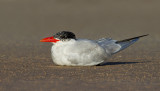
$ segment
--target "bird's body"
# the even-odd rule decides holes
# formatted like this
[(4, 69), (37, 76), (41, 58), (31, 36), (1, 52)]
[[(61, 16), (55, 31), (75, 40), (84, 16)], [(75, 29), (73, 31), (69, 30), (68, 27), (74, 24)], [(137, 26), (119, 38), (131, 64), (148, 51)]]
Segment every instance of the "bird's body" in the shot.
[(72, 40), (61, 42), (59, 42), (53, 45), (51, 51), (52, 53), (52, 57), (55, 64), (59, 65), (63, 65), (80, 66), (85, 66), (96, 65), (105, 61), (110, 55), (110, 53), (109, 53), (102, 47), (97, 43), (94, 41), (83, 39), (76, 39), (78, 40), (70, 39)]
[[(107, 61), (108, 58), (112, 55), (126, 48), (135, 42), (141, 37), (144, 37), (142, 36), (141, 36), (129, 39), (125, 41), (118, 41), (107, 38), (105, 38), (95, 41), (96, 40), (80, 39), (76, 39), (74, 33), (73, 35), (70, 31), (67, 35), (65, 32), (67, 31), (62, 31), (64, 32), (60, 32), (55, 35), (54, 36), (54, 37), (58, 37), (53, 40), (52, 39), (50, 36), (49, 39), (49, 40), (45, 38), (45, 41), (43, 40), (42, 42), (51, 42), (51, 40), (52, 40), (53, 44), (52, 48), (51, 49), (51, 55), (54, 63), (58, 65), (76, 66), (91, 66), (101, 64)], [(69, 36), (70, 38), (67, 37)], [(144, 36), (146, 36), (145, 34)]]

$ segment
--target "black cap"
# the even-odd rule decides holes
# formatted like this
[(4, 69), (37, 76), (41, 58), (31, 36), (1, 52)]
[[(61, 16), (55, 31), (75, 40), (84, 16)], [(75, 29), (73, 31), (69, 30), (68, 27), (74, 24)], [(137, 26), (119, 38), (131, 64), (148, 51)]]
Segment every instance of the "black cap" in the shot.
[(76, 37), (74, 33), (67, 31), (63, 31), (59, 32), (52, 36), (55, 38), (57, 38), (61, 40), (70, 39), (76, 39)]

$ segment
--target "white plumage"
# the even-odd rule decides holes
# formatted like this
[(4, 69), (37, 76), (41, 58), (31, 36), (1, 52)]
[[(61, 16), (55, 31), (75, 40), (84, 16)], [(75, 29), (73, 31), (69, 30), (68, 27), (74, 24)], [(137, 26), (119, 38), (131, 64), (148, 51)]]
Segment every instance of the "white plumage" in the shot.
[(55, 64), (59, 65), (63, 65), (80, 66), (87, 66), (96, 65), (101, 63), (105, 61), (111, 54), (108, 50), (106, 50), (97, 43), (94, 41), (84, 39), (80, 39), (76, 40), (72, 39), (68, 41), (62, 41), (58, 42), (53, 45), (51, 50), (52, 52), (52, 57)]
[[(61, 32), (55, 35), (56, 42), (54, 39), (53, 43), (52, 41), (53, 45), (51, 49), (51, 55), (54, 63), (58, 65), (76, 66), (91, 66), (105, 63), (110, 56), (126, 48), (135, 42), (141, 37), (146, 36), (146, 35), (136, 37), (120, 41), (113, 40), (109, 38), (103, 38), (99, 40), (96, 41), (92, 40), (84, 39), (68, 38), (69, 35), (69, 37), (71, 36), (70, 34), (66, 36), (66, 35), (62, 37), (61, 35), (62, 35), (67, 31), (63, 31), (64, 33)], [(40, 42), (51, 42), (51, 39), (50, 40), (44, 41), (43, 40)], [(48, 37), (50, 38), (52, 37)], [(66, 39), (64, 38), (66, 37)], [(61, 39), (62, 38), (64, 39)]]

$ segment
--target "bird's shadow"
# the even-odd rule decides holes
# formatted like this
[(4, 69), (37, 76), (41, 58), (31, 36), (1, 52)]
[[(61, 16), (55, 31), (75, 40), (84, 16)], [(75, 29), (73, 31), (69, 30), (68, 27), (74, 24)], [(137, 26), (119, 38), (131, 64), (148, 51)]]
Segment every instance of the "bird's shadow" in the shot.
[(144, 63), (142, 62), (108, 62), (104, 63), (96, 65), (96, 66), (100, 66), (111, 65), (115, 65), (128, 64), (133, 64), (140, 63)]

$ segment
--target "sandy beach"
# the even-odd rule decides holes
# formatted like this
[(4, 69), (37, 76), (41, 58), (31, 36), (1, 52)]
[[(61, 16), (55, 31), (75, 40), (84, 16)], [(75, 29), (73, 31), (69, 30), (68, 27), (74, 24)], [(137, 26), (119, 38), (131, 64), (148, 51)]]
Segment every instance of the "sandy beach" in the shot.
[[(77, 1), (69, 0), (68, 1), (62, 0), (55, 0), (51, 1), (39, 0), (1, 0), (0, 3), (0, 42), (0, 91), (70, 91), (160, 91), (160, 49), (159, 51), (160, 42), (159, 38), (160, 30), (159, 23), (160, 25), (160, 1), (153, 0), (151, 1), (141, 1), (137, 0), (131, 1), (126, 0), (122, 1), (102, 0), (98, 1), (82, 0)], [(113, 39), (120, 40), (145, 34), (149, 34), (150, 35), (141, 39), (133, 45), (117, 54), (113, 55), (111, 59), (109, 59), (107, 64), (103, 66), (77, 67), (65, 66), (57, 66), (52, 62), (50, 49), (52, 45), (51, 43), (41, 43), (40, 39), (51, 36), (56, 32), (66, 30), (74, 32), (78, 38), (84, 38), (96, 40), (105, 37), (112, 37)]]

